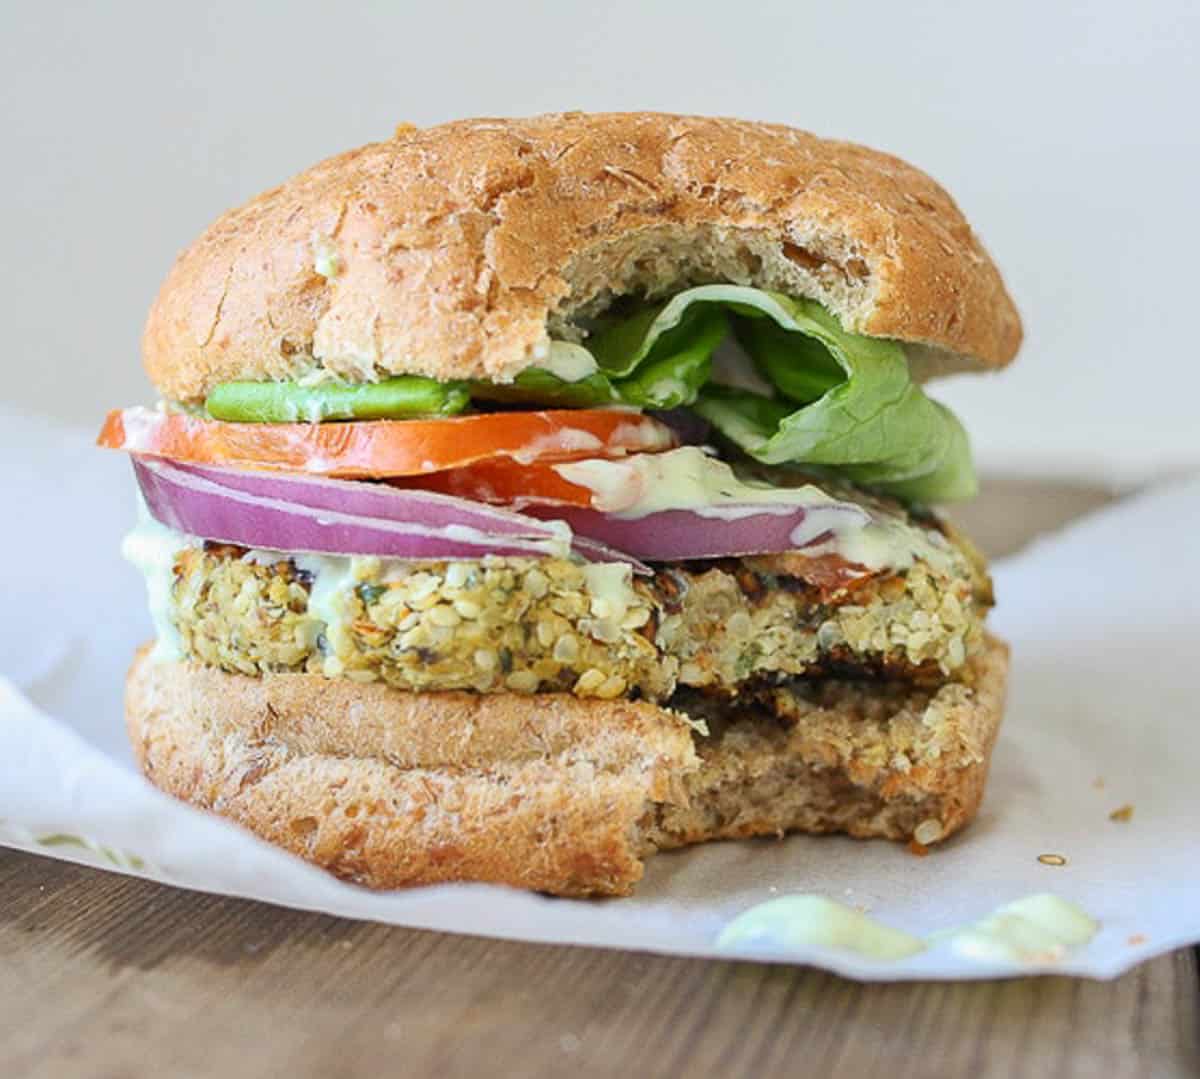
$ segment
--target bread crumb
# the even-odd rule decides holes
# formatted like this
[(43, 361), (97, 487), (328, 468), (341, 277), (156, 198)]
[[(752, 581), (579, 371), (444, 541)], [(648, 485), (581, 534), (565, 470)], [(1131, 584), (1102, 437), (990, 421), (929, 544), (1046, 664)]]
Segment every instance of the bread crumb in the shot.
[(1127, 944), (1130, 946), (1136, 946), (1145, 943), (1146, 938), (1142, 933), (1137, 933), (1127, 937)]
[(908, 842), (908, 849), (911, 854), (920, 857), (926, 857), (929, 853), (929, 847), (921, 843), (914, 837)]
[(1133, 804), (1125, 804), (1110, 812), (1109, 816), (1109, 820), (1116, 822), (1128, 822), (1132, 817), (1134, 810)]
[(1099, 790), (1105, 788), (1105, 781), (1103, 777), (1096, 777), (1093, 781), (1092, 785), (1094, 789)]
[(1037, 859), (1041, 864), (1058, 867), (1067, 865), (1067, 861), (1066, 857), (1059, 854), (1048, 853), (1038, 855)]

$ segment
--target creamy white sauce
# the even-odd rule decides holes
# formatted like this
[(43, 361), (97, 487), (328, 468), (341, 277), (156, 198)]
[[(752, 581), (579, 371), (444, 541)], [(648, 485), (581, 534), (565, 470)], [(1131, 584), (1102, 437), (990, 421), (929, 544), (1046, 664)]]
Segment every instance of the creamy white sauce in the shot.
[(147, 591), (148, 605), (157, 638), (150, 657), (155, 663), (179, 660), (183, 655), (182, 640), (171, 616), (175, 560), (181, 551), (200, 545), (202, 541), (167, 528), (152, 517), (139, 493), (136, 527), (124, 538), (121, 554), (143, 575)]
[[(622, 453), (629, 452), (628, 446), (638, 447), (634, 452), (654, 452), (665, 449), (671, 445), (674, 436), (670, 430), (663, 425), (653, 421), (643, 419), (619, 424), (613, 431), (610, 441), (612, 445), (619, 447)], [(623, 406), (612, 406), (609, 411), (632, 411)]]
[(930, 942), (947, 944), (955, 953), (967, 958), (990, 962), (1022, 963), (1056, 961), (1065, 957), (1069, 950), (1087, 943), (1098, 931), (1098, 923), (1077, 905), (1047, 892), (1028, 896), (1002, 906), (986, 917), (964, 927), (934, 935)]
[(346, 631), (347, 621), (344, 615), (344, 600), (361, 578), (361, 560), (347, 557), (306, 554), (291, 556), (297, 570), (312, 576), (307, 613), (311, 617), (325, 624), (326, 636)]
[(877, 922), (860, 911), (818, 895), (802, 894), (779, 897), (746, 910), (723, 929), (716, 941), (717, 947), (742, 952), (758, 950), (799, 951), (814, 947), (845, 951), (883, 961), (903, 959), (931, 947), (947, 947), (962, 957), (983, 962), (1018, 965), (1059, 961), (1092, 939), (1100, 925), (1078, 906), (1051, 894), (1034, 894), (1002, 906), (987, 916), (964, 927), (935, 933), (923, 939)]
[(760, 514), (773, 506), (786, 513), (802, 506), (847, 505), (852, 516), (864, 522), (867, 513), (850, 504), (838, 503), (812, 484), (797, 488), (786, 488), (741, 480), (726, 463), (691, 445), (660, 454), (640, 454), (617, 460), (592, 459), (552, 466), (568, 482), (591, 490), (593, 508), (630, 520), (671, 509), (685, 509), (709, 516), (732, 519)]
[(435, 531), (438, 536), (449, 540), (478, 546), (480, 550), (478, 557), (484, 557), (494, 545), (500, 542), (507, 546), (518, 547), (531, 554), (562, 558), (570, 557), (572, 534), (569, 524), (555, 519), (538, 522), (552, 530), (554, 534), (543, 539), (499, 539), (494, 535), (463, 525), (452, 524)]
[(512, 454), (512, 458), (519, 464), (528, 465), (549, 453), (597, 452), (604, 448), (604, 444), (599, 437), (590, 432), (581, 429), (564, 427), (558, 430), (535, 437), (521, 449)]
[(846, 530), (836, 533), (826, 542), (807, 549), (805, 553), (814, 556), (836, 554), (848, 561), (875, 570), (883, 569), (906, 570), (919, 560), (936, 570), (949, 573), (952, 559), (951, 548), (940, 533), (914, 526), (902, 518), (882, 513), (873, 513), (869, 523), (860, 530)]
[(874, 959), (887, 961), (905, 958), (924, 950), (925, 945), (919, 938), (879, 923), (857, 910), (819, 895), (801, 894), (780, 897), (746, 910), (724, 928), (716, 941), (717, 947), (738, 950), (762, 949), (799, 950), (815, 947), (852, 952)]
[(551, 341), (541, 366), (555, 376), (568, 383), (575, 383), (587, 378), (598, 370), (598, 365), (592, 354), (583, 346), (563, 341)]
[(592, 614), (599, 620), (610, 624), (615, 630), (619, 629), (629, 610), (638, 600), (632, 586), (632, 567), (626, 563), (590, 563), (584, 566), (585, 583), (592, 598)]
[[(703, 517), (732, 520), (765, 514), (787, 515), (803, 509), (804, 516), (789, 537), (793, 547), (811, 555), (834, 554), (870, 570), (907, 569), (917, 558), (944, 570), (950, 558), (950, 551), (941, 535), (915, 526), (899, 515), (867, 509), (853, 502), (837, 500), (812, 483), (788, 488), (739, 478), (728, 464), (691, 445), (660, 454), (640, 454), (617, 460), (592, 459), (551, 466), (568, 482), (592, 491), (592, 508), (623, 518), (635, 519), (670, 510), (687, 510)], [(829, 538), (816, 546), (808, 546), (824, 535)]]

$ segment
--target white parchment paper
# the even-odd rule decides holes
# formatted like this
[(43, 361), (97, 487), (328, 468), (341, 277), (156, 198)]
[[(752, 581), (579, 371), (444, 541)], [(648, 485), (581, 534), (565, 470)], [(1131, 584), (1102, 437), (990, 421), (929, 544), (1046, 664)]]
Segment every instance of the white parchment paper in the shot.
[[(814, 892), (863, 909), (885, 923), (921, 936), (981, 918), (1003, 902), (1047, 890), (1084, 907), (1102, 926), (1091, 943), (1056, 962), (1020, 966), (967, 960), (940, 946), (901, 961), (881, 962), (830, 949), (757, 951), (754, 958), (809, 963), (861, 979), (976, 978), (1043, 970), (1110, 978), (1149, 956), (1200, 940), (1200, 708), (1195, 688), (1200, 670), (1200, 577), (1194, 564), (1200, 527), (1200, 480), (1175, 485), (1111, 508), (995, 568), (999, 604), (992, 624), (1015, 648), (1010, 702), (983, 811), (969, 830), (921, 859), (890, 843), (807, 837), (720, 844), (654, 857), (635, 898), (612, 901), (562, 901), (488, 886), (456, 885), (377, 895), (340, 883), (226, 823), (161, 796), (137, 775), (124, 736), (121, 695), (124, 673), (136, 645), (151, 636), (141, 580), (118, 556), (118, 543), (134, 517), (133, 481), (123, 456), (95, 451), (87, 434), (0, 412), (0, 488), (7, 515), (0, 534), (0, 844), (201, 890), (400, 925), (532, 941), (563, 942), (699, 956), (725, 955), (713, 942), (728, 920), (756, 903), (793, 892)], [(1036, 859), (1045, 852), (1064, 856), (1066, 866), (1047, 866)], [(1109, 813), (1132, 804), (1133, 819), (1113, 822)]]

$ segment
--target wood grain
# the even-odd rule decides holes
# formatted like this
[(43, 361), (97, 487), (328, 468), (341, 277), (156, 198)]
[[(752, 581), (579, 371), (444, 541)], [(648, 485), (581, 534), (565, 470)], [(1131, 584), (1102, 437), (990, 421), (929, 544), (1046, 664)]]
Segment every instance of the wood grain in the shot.
[[(1050, 978), (967, 984), (859, 985), (813, 970), (491, 941), (390, 928), (193, 893), (0, 849), (0, 1076), (190, 1077), (443, 1075), (448, 1076), (667, 1076), (786, 1075), (923, 1077), (958, 1076), (1179, 1076), (1200, 1074), (1200, 962), (1192, 949), (1161, 957), (1110, 983)], [(970, 526), (992, 552), (1001, 553), (1051, 525), (1108, 499), (1102, 490), (997, 483), (971, 512)]]
[(190, 893), (9, 851), (0, 852), (0, 1076), (197, 1076), (562, 1075), (702, 1076), (791, 1074), (801, 1067), (824, 1076), (1044, 1076), (1187, 1075), (1200, 1068), (1200, 991), (1195, 953), (1182, 951), (1107, 983), (1051, 978), (973, 984), (859, 985), (817, 971), (511, 943), (402, 930)]

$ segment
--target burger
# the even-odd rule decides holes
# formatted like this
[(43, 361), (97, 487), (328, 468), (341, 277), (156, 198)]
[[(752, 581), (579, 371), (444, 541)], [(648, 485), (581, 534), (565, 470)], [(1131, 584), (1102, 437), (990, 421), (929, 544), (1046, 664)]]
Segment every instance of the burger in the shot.
[(147, 318), (142, 353), (161, 403), (109, 414), (99, 443), (131, 454), (142, 510), (124, 551), (144, 571), (157, 638), (135, 657), (125, 691), (128, 729), (140, 768), (162, 791), (223, 816), (340, 877), (376, 888), (478, 880), (563, 895), (628, 895), (650, 853), (711, 840), (831, 831), (929, 846), (951, 836), (977, 813), (1003, 708), (1008, 651), (983, 625), (993, 599), (985, 560), (933, 507), (976, 492), (968, 440), (956, 416), (925, 394), (931, 376), (1003, 367), (1019, 349), (1021, 323), (996, 267), (947, 193), (923, 173), (890, 155), (775, 125), (667, 114), (563, 114), (398, 128), (393, 138), (333, 157), (223, 216), (176, 260)]

